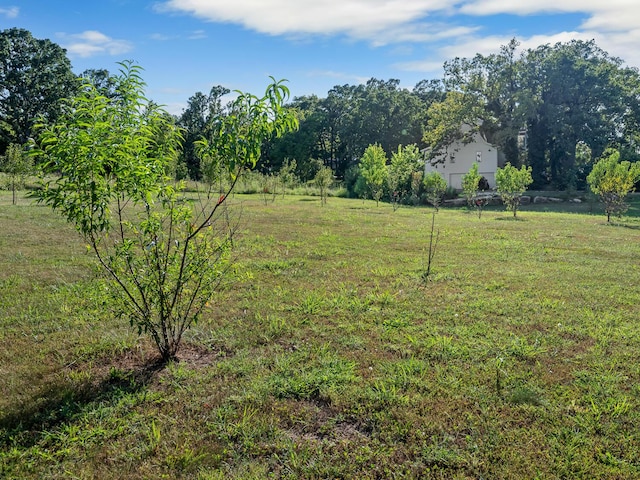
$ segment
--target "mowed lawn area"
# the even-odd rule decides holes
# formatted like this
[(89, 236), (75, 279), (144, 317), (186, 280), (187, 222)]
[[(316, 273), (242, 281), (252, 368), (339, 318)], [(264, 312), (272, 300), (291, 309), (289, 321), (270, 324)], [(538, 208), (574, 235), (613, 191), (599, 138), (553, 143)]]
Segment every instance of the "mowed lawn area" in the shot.
[(437, 478), (466, 479), (640, 478), (640, 219), (632, 216), (607, 224), (603, 214), (521, 210), (516, 220), (502, 210), (486, 210), (481, 217), (461, 209), (441, 209), (434, 218), (438, 241), (430, 276), (425, 279), (432, 209), (403, 207), (396, 212), (387, 204), (331, 197), (324, 207), (316, 197), (286, 196), (265, 205), (259, 196), (234, 196), (231, 202), (241, 218), (234, 251), (237, 266), (203, 317), (185, 338), (179, 361), (159, 368), (151, 343), (108, 310), (109, 301), (93, 259), (73, 229), (49, 210), (24, 199), (11, 207), (9, 192), (0, 196), (0, 477), (9, 479), (76, 478), (312, 479), (316, 478), (383, 479)]

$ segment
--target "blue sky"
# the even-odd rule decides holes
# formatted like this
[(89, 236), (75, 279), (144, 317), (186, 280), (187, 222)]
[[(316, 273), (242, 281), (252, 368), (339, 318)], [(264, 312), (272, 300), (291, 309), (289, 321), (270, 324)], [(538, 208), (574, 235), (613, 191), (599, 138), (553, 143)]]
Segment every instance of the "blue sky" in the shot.
[(118, 61), (131, 59), (143, 67), (149, 97), (165, 106), (172, 113), (180, 114), (191, 95), (198, 91), (207, 92), (214, 85), (261, 94), (271, 77), (288, 79), (292, 95), (316, 94), (322, 97), (335, 85), (361, 83), (372, 77), (383, 79), (398, 78), (404, 88), (412, 88), (420, 79), (441, 78), (443, 62), (451, 58), (493, 53), (515, 36), (524, 48), (574, 39), (595, 39), (599, 46), (632, 66), (640, 66), (640, 2), (635, 0), (413, 0), (8, 0), (0, 0), (0, 29), (15, 27), (27, 29), (37, 38), (48, 38), (66, 48), (76, 74), (88, 68), (104, 68), (116, 72)]

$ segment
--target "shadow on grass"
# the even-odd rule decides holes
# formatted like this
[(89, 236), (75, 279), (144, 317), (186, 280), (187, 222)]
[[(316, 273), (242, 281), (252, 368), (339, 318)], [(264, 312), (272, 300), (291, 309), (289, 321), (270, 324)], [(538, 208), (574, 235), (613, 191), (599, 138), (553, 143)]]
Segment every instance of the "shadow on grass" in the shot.
[(0, 414), (0, 445), (18, 444), (23, 447), (29, 447), (37, 443), (46, 431), (73, 420), (73, 418), (95, 404), (116, 402), (127, 395), (141, 391), (149, 384), (157, 372), (165, 368), (166, 364), (155, 360), (144, 365), (128, 370), (112, 369), (101, 379), (88, 379), (79, 383), (67, 379), (46, 384), (27, 400)]
[(640, 224), (631, 224), (619, 222), (611, 222), (607, 223), (603, 223), (603, 225), (606, 225), (612, 227), (624, 228), (629, 229), (636, 230), (640, 230)]

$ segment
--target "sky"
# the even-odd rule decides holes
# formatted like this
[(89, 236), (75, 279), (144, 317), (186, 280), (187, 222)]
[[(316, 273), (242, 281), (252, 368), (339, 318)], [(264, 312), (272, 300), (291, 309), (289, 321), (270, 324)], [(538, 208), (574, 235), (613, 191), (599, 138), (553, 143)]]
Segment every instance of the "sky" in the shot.
[(453, 58), (495, 53), (515, 37), (524, 49), (576, 39), (591, 40), (610, 54), (620, 58), (629, 66), (640, 67), (640, 1), (633, 0), (59, 0), (0, 0), (0, 30), (16, 27), (29, 30), (35, 38), (47, 38), (65, 48), (75, 73), (79, 74), (87, 69), (105, 69), (117, 73), (119, 61), (132, 60), (143, 68), (148, 97), (161, 104), (171, 113), (179, 115), (195, 92), (207, 93), (215, 85), (261, 95), (270, 81), (269, 76), (287, 80), (292, 96), (315, 94), (323, 98), (333, 86), (364, 83), (370, 78), (399, 80), (402, 87), (410, 89), (422, 79), (442, 78), (444, 62)]

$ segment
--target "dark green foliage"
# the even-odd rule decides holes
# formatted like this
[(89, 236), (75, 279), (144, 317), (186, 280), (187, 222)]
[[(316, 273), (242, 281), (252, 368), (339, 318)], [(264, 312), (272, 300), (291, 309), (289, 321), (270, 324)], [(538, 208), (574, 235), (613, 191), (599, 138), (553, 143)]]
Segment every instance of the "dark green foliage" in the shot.
[(54, 122), (60, 113), (61, 100), (74, 94), (78, 87), (78, 83), (64, 49), (49, 40), (36, 39), (26, 30), (15, 28), (0, 31), (0, 82), (3, 92), (0, 98), (0, 154), (4, 154), (9, 143), (24, 144), (33, 136), (32, 130), (36, 121)]
[(399, 80), (387, 80), (370, 79), (365, 85), (344, 85), (332, 87), (325, 98), (310, 96), (296, 98), (289, 106), (297, 111), (301, 127), (298, 131), (271, 142), (262, 161), (277, 169), (285, 158), (293, 158), (298, 162), (299, 174), (304, 181), (314, 176), (305, 176), (305, 165), (312, 159), (320, 159), (326, 165), (331, 167), (339, 178), (343, 178), (349, 168), (355, 165), (369, 144), (379, 144), (387, 155), (391, 155), (399, 146), (420, 143), (427, 115), (427, 108), (433, 98), (437, 98), (441, 87), (439, 83), (421, 82), (413, 92), (399, 87)]
[(187, 167), (189, 177), (195, 180), (202, 180), (206, 166), (201, 165), (201, 160), (196, 151), (196, 142), (200, 139), (210, 137), (213, 124), (223, 112), (222, 98), (231, 91), (221, 86), (213, 86), (207, 96), (199, 91), (189, 98), (187, 107), (179, 117), (178, 124), (183, 130), (183, 143), (179, 161)]

